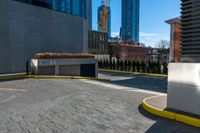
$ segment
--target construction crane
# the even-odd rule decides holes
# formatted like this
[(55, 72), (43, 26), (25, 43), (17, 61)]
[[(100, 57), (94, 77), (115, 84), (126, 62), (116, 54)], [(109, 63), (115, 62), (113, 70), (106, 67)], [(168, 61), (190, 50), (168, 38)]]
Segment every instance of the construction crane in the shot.
[(98, 14), (100, 19), (97, 24), (98, 24), (98, 25), (103, 32), (107, 32), (108, 26), (108, 18), (110, 14), (109, 8), (110, 4), (110, 0), (102, 0), (101, 2), (101, 6), (102, 8), (99, 14)]

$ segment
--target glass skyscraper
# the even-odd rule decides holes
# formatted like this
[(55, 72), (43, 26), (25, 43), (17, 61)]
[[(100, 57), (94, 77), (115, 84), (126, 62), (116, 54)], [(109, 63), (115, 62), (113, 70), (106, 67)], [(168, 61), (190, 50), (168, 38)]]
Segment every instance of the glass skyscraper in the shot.
[(18, 1), (24, 2), (26, 3), (35, 5), (39, 6), (53, 10), (66, 13), (69, 14), (82, 17), (88, 21), (88, 29), (92, 29), (92, 0), (15, 0)]
[(87, 13), (88, 27), (91, 31), (92, 29), (92, 0), (87, 0), (88, 3), (87, 6), (88, 4), (87, 11), (88, 9)]
[(139, 14), (140, 0), (122, 0), (122, 20), (121, 24), (122, 22), (121, 31), (121, 36), (122, 40), (128, 40), (136, 42), (139, 42)]
[(86, 18), (87, 18), (86, 4), (86, 0), (53, 0), (52, 2), (53, 10), (59, 11), (67, 13), (74, 15), (79, 16)]
[(87, 8), (86, 1), (88, 0), (15, 0), (18, 1), (24, 2), (26, 3), (35, 5), (50, 9), (61, 12), (67, 13), (73, 15), (82, 17), (86, 19), (87, 19)]

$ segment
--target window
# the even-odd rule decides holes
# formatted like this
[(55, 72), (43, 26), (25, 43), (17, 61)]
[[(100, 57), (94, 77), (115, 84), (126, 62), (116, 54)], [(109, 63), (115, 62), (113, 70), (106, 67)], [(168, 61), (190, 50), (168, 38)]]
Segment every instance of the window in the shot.
[(18, 1), (26, 3), (35, 5), (50, 9), (58, 11), (63, 12), (74, 15), (86, 18), (86, 0), (16, 0), (14, 1)]

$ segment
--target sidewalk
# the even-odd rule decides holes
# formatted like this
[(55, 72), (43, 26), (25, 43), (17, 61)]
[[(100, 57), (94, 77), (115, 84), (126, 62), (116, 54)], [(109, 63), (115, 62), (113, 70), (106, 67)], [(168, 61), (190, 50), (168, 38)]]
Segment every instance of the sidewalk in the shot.
[(159, 96), (155, 96), (147, 98), (142, 101), (142, 107), (147, 111), (155, 115), (169, 119), (184, 123), (195, 127), (199, 127), (200, 129), (200, 116), (192, 114), (190, 114), (174, 110), (170, 109), (167, 109), (167, 95), (161, 95)]

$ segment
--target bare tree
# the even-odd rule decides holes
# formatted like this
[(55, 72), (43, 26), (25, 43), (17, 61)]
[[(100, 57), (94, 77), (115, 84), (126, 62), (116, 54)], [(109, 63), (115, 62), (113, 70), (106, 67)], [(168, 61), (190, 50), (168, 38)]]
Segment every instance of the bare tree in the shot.
[(169, 41), (165, 40), (161, 40), (157, 43), (156, 47), (162, 49), (168, 49), (170, 45)]
[(169, 49), (170, 45), (169, 41), (165, 40), (161, 40), (157, 43), (158, 53), (158, 61), (163, 64), (164, 62), (168, 62), (169, 54)]

